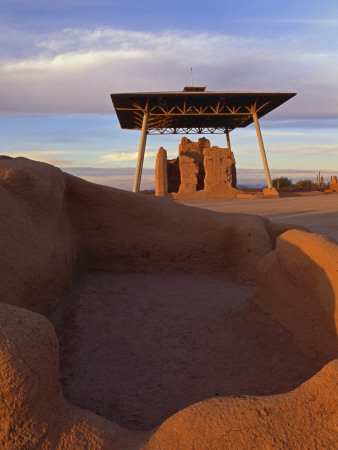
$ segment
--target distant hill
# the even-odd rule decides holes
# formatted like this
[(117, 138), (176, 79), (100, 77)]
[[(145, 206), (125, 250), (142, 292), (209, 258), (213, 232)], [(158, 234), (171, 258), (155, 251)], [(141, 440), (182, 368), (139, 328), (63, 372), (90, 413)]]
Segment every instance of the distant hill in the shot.
[(267, 184), (250, 184), (248, 185), (237, 185), (237, 189), (243, 190), (250, 189), (262, 189), (267, 186), (265, 185)]

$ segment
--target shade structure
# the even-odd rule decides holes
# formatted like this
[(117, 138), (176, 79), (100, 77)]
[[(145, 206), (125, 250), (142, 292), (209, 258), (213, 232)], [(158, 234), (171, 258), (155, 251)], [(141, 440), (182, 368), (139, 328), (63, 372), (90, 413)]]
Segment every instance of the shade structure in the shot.
[(205, 91), (205, 87), (186, 87), (183, 91), (175, 92), (121, 93), (111, 94), (112, 102), (122, 129), (137, 130), (142, 130), (133, 191), (139, 193), (147, 134), (208, 134), (225, 133), (230, 146), (229, 132), (237, 128), (243, 128), (254, 122), (256, 130), (268, 187), (272, 187), (270, 175), (258, 119), (264, 116), (296, 95), (296, 93), (264, 92), (249, 92)]
[(122, 129), (132, 129), (141, 130), (145, 111), (149, 112), (147, 127), (147, 134), (184, 134), (193, 133), (197, 134), (222, 133), (229, 132), (239, 127), (243, 128), (253, 123), (253, 115), (255, 111), (259, 119), (297, 94), (293, 93), (276, 93), (242, 92), (183, 91), (181, 92), (173, 92), (127, 93), (111, 94), (111, 98)]

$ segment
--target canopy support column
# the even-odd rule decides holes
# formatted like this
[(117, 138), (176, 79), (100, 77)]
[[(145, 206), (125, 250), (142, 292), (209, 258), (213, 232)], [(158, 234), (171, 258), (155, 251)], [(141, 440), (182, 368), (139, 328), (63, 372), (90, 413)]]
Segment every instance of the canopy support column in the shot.
[(229, 133), (228, 129), (226, 132), (227, 146), (229, 150), (231, 150), (231, 146), (229, 134)]
[(139, 192), (140, 190), (141, 177), (142, 173), (144, 157), (145, 150), (147, 137), (147, 128), (149, 112), (148, 111), (148, 107), (147, 107), (144, 113), (142, 128), (139, 147), (137, 164), (135, 172), (134, 184), (133, 188), (133, 192)]
[(267, 182), (267, 186), (268, 188), (272, 188), (271, 178), (267, 161), (266, 156), (264, 145), (262, 137), (259, 123), (258, 119), (257, 114), (256, 112), (253, 112), (253, 118), (255, 125), (258, 140), (260, 148), (266, 178)]

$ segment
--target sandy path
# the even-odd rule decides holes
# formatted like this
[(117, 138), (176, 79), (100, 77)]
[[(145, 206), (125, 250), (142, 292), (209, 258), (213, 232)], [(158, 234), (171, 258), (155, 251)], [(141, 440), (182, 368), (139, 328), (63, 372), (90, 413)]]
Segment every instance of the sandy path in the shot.
[(184, 200), (184, 205), (199, 207), (220, 212), (246, 213), (264, 216), (275, 222), (296, 224), (306, 226), (313, 232), (323, 234), (335, 239), (338, 243), (338, 194), (311, 194), (295, 197), (270, 198), (262, 199), (235, 199), (207, 200)]
[(51, 319), (56, 327), (60, 343), (61, 371), (64, 394), (72, 403), (96, 412), (130, 429), (149, 429), (158, 425), (173, 413), (195, 402), (215, 396), (256, 395), (286, 392), (296, 387), (319, 370), (318, 364), (301, 353), (284, 330), (248, 301), (255, 288), (235, 284), (222, 275), (163, 275), (84, 273), (76, 279)]

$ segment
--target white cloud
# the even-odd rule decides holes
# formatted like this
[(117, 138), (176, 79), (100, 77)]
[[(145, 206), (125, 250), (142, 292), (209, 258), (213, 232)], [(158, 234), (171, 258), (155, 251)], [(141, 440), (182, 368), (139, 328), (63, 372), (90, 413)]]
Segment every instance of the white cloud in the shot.
[[(195, 84), (206, 85), (209, 90), (296, 91), (299, 95), (274, 113), (274, 117), (303, 116), (338, 115), (338, 51), (312, 48), (308, 40), (292, 36), (266, 40), (216, 33), (193, 33), (173, 31), (160, 33), (136, 32), (106, 28), (99, 28), (94, 30), (78, 29), (66, 29), (58, 33), (52, 33), (41, 36), (25, 35), (25, 46), (32, 46), (26, 58), (19, 53), (16, 57), (2, 56), (0, 74), (2, 81), (0, 86), (1, 108), (9, 112), (79, 113), (113, 113), (113, 108), (108, 94), (114, 92), (180, 90), (190, 82), (190, 67), (193, 67)], [(16, 40), (22, 40), (22, 36), (17, 35)]]
[(300, 18), (278, 19), (274, 18), (266, 18), (261, 21), (266, 21), (278, 23), (282, 23), (301, 24), (307, 24), (314, 25), (312, 24), (318, 25), (316, 24), (323, 25), (334, 25), (334, 26), (338, 25), (338, 19), (336, 18), (322, 18), (318, 19)]
[(338, 145), (324, 144), (310, 145), (304, 144), (300, 144), (295, 148), (292, 150), (295, 151), (296, 149), (297, 154), (320, 155), (338, 155)]
[(297, 136), (306, 136), (309, 134), (305, 132), (291, 131), (285, 131), (279, 130), (281, 131), (264, 130), (264, 136), (282, 137)]
[(103, 155), (99, 158), (102, 162), (106, 162), (111, 161), (109, 162), (116, 161), (133, 161), (137, 159), (137, 152), (131, 153), (127, 153), (121, 152), (123, 153), (115, 153)]
[[(120, 152), (116, 152), (102, 155), (100, 157), (99, 163), (113, 162), (122, 161), (136, 161), (138, 156), (138, 152), (132, 152), (128, 153), (124, 152)], [(149, 159), (156, 158), (158, 152), (154, 151), (146, 151), (144, 155), (144, 159)], [(167, 152), (167, 156), (170, 157), (176, 157), (177, 155), (177, 151), (170, 151), (172, 152)]]
[(278, 143), (273, 147), (269, 148), (269, 153), (293, 153), (299, 155), (321, 155), (321, 156), (338, 154), (338, 145), (324, 144), (301, 143), (297, 144), (293, 143), (291, 146), (287, 147), (281, 145)]
[(12, 157), (23, 157), (34, 160), (47, 163), (52, 165), (59, 166), (68, 165), (73, 163), (73, 161), (69, 159), (59, 158), (58, 156), (66, 155), (70, 152), (62, 151), (22, 151), (18, 152), (11, 152), (10, 155)]
[[(333, 144), (329, 144), (297, 143), (293, 142), (289, 143), (285, 143), (276, 141), (265, 145), (265, 147), (267, 154), (281, 154), (290, 153), (296, 155), (319, 155), (323, 156), (328, 155), (338, 155), (338, 145)], [(252, 154), (253, 148), (257, 147), (258, 152), (258, 144), (255, 145), (255, 141), (250, 144), (244, 144), (237, 148), (236, 149), (238, 154), (244, 155), (248, 155)]]
[[(101, 184), (126, 190), (132, 190), (133, 187), (135, 170), (134, 168), (105, 168), (83, 167), (61, 167), (62, 171), (63, 171), (82, 178), (94, 183)], [(150, 169), (144, 168), (142, 172), (142, 176), (141, 189), (153, 189), (155, 184), (155, 173), (154, 169)]]

